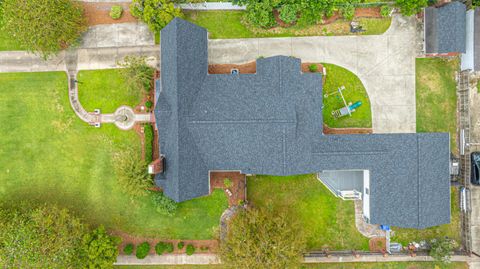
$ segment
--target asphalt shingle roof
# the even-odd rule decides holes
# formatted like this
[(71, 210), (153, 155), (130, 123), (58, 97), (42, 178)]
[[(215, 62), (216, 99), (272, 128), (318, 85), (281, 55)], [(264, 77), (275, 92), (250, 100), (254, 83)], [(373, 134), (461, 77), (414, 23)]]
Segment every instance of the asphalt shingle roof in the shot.
[(324, 170), (349, 169), (370, 169), (370, 218), (372, 223), (421, 228), (450, 222), (449, 133), (413, 134), (329, 135), (322, 135), (322, 75), (301, 72), (299, 59), (282, 56), (257, 59), (257, 74), (218, 75), (208, 74), (207, 53), (208, 49), (207, 34), (204, 29), (180, 19), (175, 19), (161, 32), (161, 88), (155, 110), (156, 121), (158, 126), (160, 151), (166, 158), (165, 172), (156, 176), (156, 183), (163, 188), (167, 195), (178, 202), (209, 194), (209, 170), (238, 170), (248, 174), (288, 175), (314, 173)]
[(466, 49), (466, 7), (463, 3), (457, 2), (453, 2), (439, 8), (431, 7), (425, 8), (425, 45), (426, 53), (465, 53)]

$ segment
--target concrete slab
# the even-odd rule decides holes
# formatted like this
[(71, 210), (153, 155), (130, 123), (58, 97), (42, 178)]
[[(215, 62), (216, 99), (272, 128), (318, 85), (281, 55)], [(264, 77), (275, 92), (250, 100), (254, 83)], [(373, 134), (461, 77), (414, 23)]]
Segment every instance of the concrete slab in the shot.
[(116, 24), (108, 24), (92, 26), (82, 37), (82, 41), (80, 45), (81, 48), (92, 48), (115, 47), (142, 46), (154, 45), (155, 43), (153, 34), (144, 23), (120, 23)]

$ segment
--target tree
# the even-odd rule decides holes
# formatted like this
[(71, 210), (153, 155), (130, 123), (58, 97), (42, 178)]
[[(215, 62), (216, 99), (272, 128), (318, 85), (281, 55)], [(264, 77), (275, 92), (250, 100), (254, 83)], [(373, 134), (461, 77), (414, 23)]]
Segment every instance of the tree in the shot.
[(298, 10), (298, 6), (294, 4), (285, 4), (287, 5), (283, 5), (281, 9), (280, 8), (279, 18), (283, 21), (287, 23), (294, 23), (297, 19)]
[(130, 8), (132, 15), (140, 19), (146, 23), (149, 27), (152, 32), (158, 33), (163, 28), (172, 20), (176, 17), (183, 17), (181, 9), (175, 8), (173, 2), (166, 0), (133, 0), (132, 5), (131, 3)]
[(78, 255), (81, 249), (82, 238), (86, 231), (85, 227), (80, 220), (72, 215), (65, 209), (61, 209), (55, 206), (43, 206), (33, 209), (0, 209), (0, 263), (2, 267), (13, 268), (68, 268), (77, 267), (81, 264)]
[(433, 257), (435, 260), (446, 263), (449, 263), (450, 261), (451, 256), (454, 250), (457, 246), (457, 243), (452, 239), (445, 237), (442, 238), (434, 239), (430, 241), (431, 248), (430, 249), (429, 255)]
[(25, 49), (34, 53), (38, 53), (45, 59), (72, 45), (76, 44), (82, 32), (86, 31), (87, 27), (86, 21), (83, 15), (83, 10), (79, 4), (70, 0), (3, 0), (2, 9), (3, 17), (2, 22), (4, 31), (11, 36)]
[(120, 72), (124, 78), (126, 83), (129, 90), (132, 94), (137, 94), (142, 91), (146, 93), (150, 92), (154, 75), (154, 68), (148, 65), (145, 56), (126, 56), (123, 61), (118, 63), (119, 66), (123, 67)]
[(246, 8), (246, 18), (254, 25), (259, 27), (268, 28), (273, 27), (276, 23), (275, 18), (273, 14), (273, 9), (275, 6), (274, 0), (268, 0), (262, 1), (256, 0), (248, 1)]
[(84, 258), (83, 266), (86, 268), (113, 268), (113, 265), (116, 261), (118, 254), (118, 250), (117, 246), (120, 242), (119, 238), (108, 235), (105, 230), (103, 226), (101, 226), (87, 234), (83, 238), (83, 260)]
[(400, 9), (401, 13), (406, 16), (409, 16), (414, 15), (420, 12), (422, 8), (426, 7), (428, 4), (428, 0), (396, 0), (396, 4)]
[(119, 184), (127, 194), (134, 196), (142, 196), (147, 194), (146, 190), (152, 186), (152, 180), (150, 176), (147, 172), (147, 168), (145, 162), (141, 159), (139, 155), (131, 149), (126, 150), (122, 151), (116, 153), (113, 158), (115, 170)]
[(286, 268), (297, 268), (301, 260), (301, 255), (305, 249), (305, 241), (299, 225), (292, 220), (289, 220), (285, 215), (263, 210), (250, 209), (248, 210), (241, 210), (231, 221), (228, 226), (228, 230), (225, 238), (220, 245), (220, 254), (223, 263), (231, 268), (269, 268), (273, 269)]

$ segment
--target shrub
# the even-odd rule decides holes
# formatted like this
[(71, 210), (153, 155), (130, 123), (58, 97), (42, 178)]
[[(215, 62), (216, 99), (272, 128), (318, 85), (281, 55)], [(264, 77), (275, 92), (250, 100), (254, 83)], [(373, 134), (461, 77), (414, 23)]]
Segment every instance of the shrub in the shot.
[(422, 9), (428, 5), (428, 0), (396, 0), (396, 5), (400, 8), (400, 12), (404, 15), (406, 16), (410, 16), (419, 13)]
[(136, 253), (136, 257), (139, 259), (144, 259), (148, 254), (150, 250), (150, 246), (148, 242), (144, 242), (137, 246)]
[(118, 247), (117, 247), (121, 240), (119, 238), (111, 236), (108, 234), (103, 226), (101, 226), (96, 229), (85, 235), (83, 239), (83, 253), (84, 259), (82, 265), (86, 268), (112, 268), (112, 265), (116, 262), (118, 254)]
[(152, 199), (153, 202), (156, 208), (156, 211), (162, 214), (169, 216), (173, 216), (175, 213), (177, 209), (177, 203), (173, 200), (166, 196), (161, 192), (153, 192)]
[(225, 178), (224, 181), (224, 185), (226, 188), (230, 188), (233, 184), (231, 180), (229, 178)]
[(113, 6), (112, 6), (109, 14), (112, 19), (117, 20), (121, 18), (123, 11), (123, 10), (122, 6), (115, 5)]
[(151, 107), (152, 109), (153, 103), (153, 102), (149, 100), (145, 102), (145, 106), (150, 109)]
[(129, 255), (131, 255), (133, 253), (134, 245), (131, 243), (130, 243), (126, 245), (123, 250), (124, 254)]
[(457, 246), (457, 243), (452, 239), (445, 237), (442, 238), (434, 239), (430, 241), (431, 249), (430, 247), (429, 255), (433, 257), (436, 260), (440, 262), (449, 263), (450, 261), (451, 256), (454, 250)]
[(318, 70), (318, 65), (316, 64), (311, 64), (310, 66), (309, 64), (309, 68), (308, 66), (310, 72), (317, 72)]
[(153, 145), (154, 133), (153, 128), (151, 124), (145, 124), (144, 127), (145, 145), (145, 162), (146, 164), (150, 164), (152, 162), (153, 158)]
[(390, 6), (386, 5), (384, 5), (381, 7), (381, 11), (380, 12), (382, 17), (386, 17), (390, 16), (391, 10), (392, 10)]
[(131, 14), (145, 22), (149, 27), (151, 31), (155, 33), (159, 32), (164, 27), (172, 20), (176, 17), (184, 17), (180, 8), (175, 8), (174, 4), (169, 0), (133, 0), (130, 6)]
[(167, 253), (171, 253), (175, 250), (174, 249), (173, 243), (161, 242), (160, 242), (156, 244), (155, 249), (156, 253), (159, 255), (161, 255), (166, 252)]
[(354, 5), (350, 3), (346, 3), (342, 8), (341, 10), (342, 12), (342, 16), (347, 20), (352, 20), (354, 16), (355, 13), (355, 9)]
[(246, 9), (246, 16), (249, 21), (254, 25), (259, 27), (268, 28), (273, 27), (276, 23), (273, 13), (273, 7), (270, 0), (266, 0), (261, 2), (254, 1), (250, 1)]
[(286, 23), (294, 23), (297, 19), (298, 9), (297, 5), (293, 4), (286, 4), (280, 9), (279, 18)]
[(185, 245), (184, 242), (178, 242), (177, 247), (179, 250), (183, 249), (184, 245)]
[(191, 255), (193, 255), (195, 251), (195, 247), (193, 245), (189, 244), (188, 246), (187, 244), (186, 250), (186, 254), (190, 256)]
[(31, 52), (39, 53), (45, 59), (72, 45), (77, 44), (80, 36), (88, 28), (86, 19), (83, 15), (83, 8), (77, 1), (67, 0), (2, 0), (0, 3), (2, 7), (0, 19), (3, 25), (3, 29), (5, 33), (15, 39), (21, 47)]

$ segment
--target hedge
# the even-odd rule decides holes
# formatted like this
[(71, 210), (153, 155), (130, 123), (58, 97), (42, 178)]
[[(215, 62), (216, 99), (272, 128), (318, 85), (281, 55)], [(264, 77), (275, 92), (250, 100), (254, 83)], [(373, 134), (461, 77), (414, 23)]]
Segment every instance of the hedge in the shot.
[(145, 161), (148, 165), (149, 164), (152, 162), (153, 158), (153, 145), (154, 133), (153, 128), (151, 124), (148, 124), (144, 125), (145, 145)]

